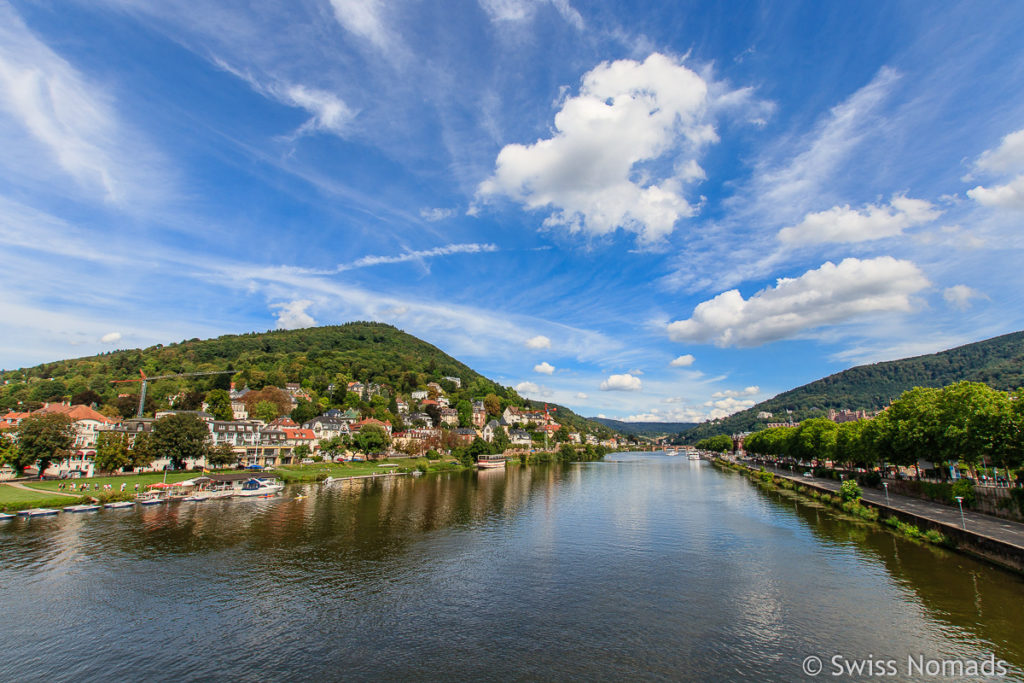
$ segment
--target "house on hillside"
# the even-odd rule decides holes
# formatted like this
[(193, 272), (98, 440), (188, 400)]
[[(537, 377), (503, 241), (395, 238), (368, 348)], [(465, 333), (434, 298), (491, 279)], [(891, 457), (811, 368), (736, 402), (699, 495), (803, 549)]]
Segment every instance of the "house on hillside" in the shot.
[(482, 428), (481, 437), (488, 442), (493, 442), (499, 431), (504, 431), (503, 426), (496, 420), (492, 419)]
[(528, 446), (532, 445), (532, 439), (530, 433), (522, 429), (509, 429), (509, 436), (512, 446)]

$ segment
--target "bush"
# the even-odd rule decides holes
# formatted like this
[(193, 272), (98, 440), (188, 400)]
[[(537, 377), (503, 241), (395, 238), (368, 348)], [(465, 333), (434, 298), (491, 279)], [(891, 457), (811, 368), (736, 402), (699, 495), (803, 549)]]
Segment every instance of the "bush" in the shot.
[(860, 475), (857, 479), (862, 486), (877, 488), (881, 482), (881, 475), (877, 472), (869, 472)]
[(842, 483), (840, 490), (840, 496), (845, 501), (858, 501), (862, 496), (862, 490), (855, 481), (847, 480)]
[(955, 497), (959, 496), (963, 497), (963, 502), (965, 506), (970, 507), (975, 501), (975, 492), (973, 482), (961, 479), (954, 483), (950, 488), (950, 495), (949, 499), (951, 503), (956, 503)]
[(758, 476), (762, 482), (768, 484), (773, 483), (774, 479), (774, 475), (770, 472), (762, 470), (758, 474)]
[(934, 529), (929, 529), (923, 534), (923, 538), (929, 542), (938, 545), (950, 545), (950, 540), (940, 532)]

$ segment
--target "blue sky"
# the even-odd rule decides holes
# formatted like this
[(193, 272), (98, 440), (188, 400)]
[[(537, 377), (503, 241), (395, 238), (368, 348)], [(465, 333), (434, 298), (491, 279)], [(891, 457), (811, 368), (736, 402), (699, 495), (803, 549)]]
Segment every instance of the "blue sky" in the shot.
[(925, 353), (1022, 329), (1024, 182), (1024, 4), (750, 2), (574, 3), (569, 0), (192, 2), (115, 0), (0, 2), (0, 368), (219, 334), (373, 319), (402, 327), (530, 397), (563, 403), (586, 415), (658, 420), (698, 420), (720, 416), (851, 365)]

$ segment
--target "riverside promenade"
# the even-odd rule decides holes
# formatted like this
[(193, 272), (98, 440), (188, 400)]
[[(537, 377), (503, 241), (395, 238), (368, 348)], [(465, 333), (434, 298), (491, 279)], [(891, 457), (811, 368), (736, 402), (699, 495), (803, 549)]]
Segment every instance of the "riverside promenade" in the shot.
[[(1024, 573), (1024, 524), (964, 509), (962, 520), (959, 508), (890, 492), (887, 498), (884, 490), (863, 487), (862, 492), (862, 502), (917, 525), (922, 528), (935, 528), (951, 538), (960, 549), (982, 557), (1002, 566)], [(766, 466), (767, 471), (798, 484), (834, 493), (839, 491), (841, 483), (835, 480), (804, 476), (790, 471)], [(761, 465), (749, 464), (756, 468)]]

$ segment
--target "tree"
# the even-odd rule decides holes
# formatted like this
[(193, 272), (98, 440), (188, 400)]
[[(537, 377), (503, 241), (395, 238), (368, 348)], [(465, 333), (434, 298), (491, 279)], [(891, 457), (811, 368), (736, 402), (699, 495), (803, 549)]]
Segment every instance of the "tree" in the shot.
[(14, 462), (9, 463), (21, 474), (24, 468), (37, 462), (40, 475), (56, 459), (67, 457), (75, 439), (74, 430), (70, 418), (60, 413), (49, 413), (37, 416), (33, 415), (23, 419), (18, 428), (18, 441)]
[(696, 447), (702, 450), (724, 453), (732, 451), (734, 446), (732, 438), (728, 435), (720, 434), (721, 435), (712, 436), (697, 442)]
[(290, 417), (295, 422), (300, 425), (322, 414), (318, 404), (304, 400), (299, 400), (297, 407), (291, 411)]
[(155, 451), (170, 460), (174, 469), (184, 469), (188, 460), (197, 460), (207, 457), (209, 450), (209, 432), (202, 420), (191, 414), (174, 414), (160, 418), (154, 423), (151, 439), (152, 446)]
[(564, 443), (568, 442), (570, 437), (570, 433), (568, 427), (562, 424), (554, 434), (555, 441), (558, 443)]
[(228, 465), (237, 462), (238, 458), (230, 444), (222, 443), (212, 448), (207, 457), (207, 462), (212, 466)]
[(217, 420), (229, 421), (234, 419), (234, 413), (232, 409), (230, 396), (229, 392), (223, 389), (214, 389), (209, 392), (206, 398), (207, 408), (208, 412)]
[(136, 468), (150, 467), (156, 458), (156, 454), (152, 442), (151, 434), (143, 432), (136, 435), (131, 445), (130, 451), (131, 465)]
[(300, 444), (294, 448), (293, 452), (295, 457), (301, 459), (309, 457), (311, 451), (309, 446), (305, 444)]
[(455, 406), (458, 413), (459, 427), (467, 428), (472, 427), (472, 416), (473, 414), (472, 405), (467, 399), (460, 399)]
[(250, 415), (255, 414), (255, 406), (264, 401), (272, 403), (276, 408), (276, 413), (275, 418), (280, 415), (289, 413), (292, 405), (290, 396), (283, 390), (275, 386), (268, 386), (258, 391), (251, 391), (245, 394), (242, 400), (245, 404)]
[(274, 420), (279, 416), (278, 407), (273, 403), (269, 401), (260, 401), (253, 406), (250, 410), (250, 416), (256, 419), (262, 420), (265, 422), (270, 422)]
[(501, 400), (495, 393), (488, 393), (484, 399), (484, 404), (487, 415), (496, 417), (501, 414)]
[(120, 470), (131, 464), (132, 460), (128, 443), (128, 435), (124, 433), (106, 431), (98, 434), (96, 442), (96, 451), (93, 459), (94, 465), (100, 472), (112, 472)]
[(191, 390), (183, 393), (174, 403), (173, 406), (174, 410), (198, 411), (202, 406), (204, 398), (204, 393), (196, 390)]
[(371, 453), (383, 451), (390, 443), (390, 437), (384, 427), (373, 424), (369, 424), (361, 427), (355, 436), (355, 444), (359, 450), (365, 453)]
[(813, 460), (824, 461), (832, 455), (839, 425), (826, 418), (811, 418), (800, 423), (792, 438), (789, 450), (791, 455), (802, 460)]
[(71, 399), (71, 403), (76, 405), (80, 404), (90, 406), (94, 404), (99, 405), (103, 404), (103, 398), (95, 391), (91, 389), (86, 389), (75, 394)]

